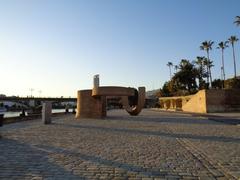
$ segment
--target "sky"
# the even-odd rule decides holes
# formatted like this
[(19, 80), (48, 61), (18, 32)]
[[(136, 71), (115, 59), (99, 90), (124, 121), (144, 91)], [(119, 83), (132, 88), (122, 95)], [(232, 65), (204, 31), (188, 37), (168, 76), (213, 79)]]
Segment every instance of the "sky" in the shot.
[[(169, 70), (166, 65), (168, 61), (178, 64), (181, 59), (195, 60), (197, 56), (204, 56), (207, 52), (201, 51), (199, 47), (204, 40), (211, 40), (215, 42), (209, 58), (214, 61), (213, 78), (221, 78), (221, 51), (216, 49), (218, 42), (227, 40), (232, 35), (236, 35), (240, 40), (240, 28), (234, 24), (235, 17), (240, 15), (240, 0), (234, 0), (115, 0), (0, 0), (0, 75), (1, 79), (0, 94), (20, 96), (31, 96), (31, 88), (33, 96), (54, 97), (76, 97), (77, 90), (93, 88), (93, 75), (100, 74), (100, 85), (109, 86), (119, 86), (134, 87), (145, 86), (147, 90), (158, 89), (169, 79)], [(228, 47), (225, 51), (225, 65), (226, 77), (232, 77), (234, 73), (232, 54), (232, 49)], [(240, 41), (235, 44), (237, 67), (237, 74), (240, 75)]]

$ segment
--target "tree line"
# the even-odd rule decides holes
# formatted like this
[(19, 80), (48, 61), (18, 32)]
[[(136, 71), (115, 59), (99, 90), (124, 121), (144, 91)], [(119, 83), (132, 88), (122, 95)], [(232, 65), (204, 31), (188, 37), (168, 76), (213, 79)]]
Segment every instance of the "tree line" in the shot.
[[(165, 82), (163, 86), (160, 90), (157, 95), (160, 96), (174, 96), (194, 94), (199, 90), (204, 89), (215, 88), (219, 89), (224, 88), (240, 88), (240, 79), (237, 78), (236, 65), (235, 48), (235, 44), (239, 39), (235, 36), (230, 36), (227, 41), (222, 41), (218, 43), (217, 49), (219, 49), (221, 53), (221, 79), (216, 79), (212, 80), (212, 74), (211, 69), (214, 65), (212, 60), (210, 58), (210, 52), (212, 49), (215, 42), (210, 40), (202, 42), (200, 46), (200, 50), (206, 51), (206, 56), (198, 56), (195, 60), (191, 62), (192, 61), (186, 59), (182, 59), (178, 65), (174, 65), (172, 62), (168, 62), (167, 65), (169, 69), (170, 77), (170, 81)], [(234, 78), (226, 80), (225, 74), (224, 57), (224, 52), (227, 47), (231, 46), (232, 51), (234, 74)], [(236, 16), (234, 23), (238, 26), (240, 26), (240, 16)], [(173, 75), (173, 70), (175, 71)]]

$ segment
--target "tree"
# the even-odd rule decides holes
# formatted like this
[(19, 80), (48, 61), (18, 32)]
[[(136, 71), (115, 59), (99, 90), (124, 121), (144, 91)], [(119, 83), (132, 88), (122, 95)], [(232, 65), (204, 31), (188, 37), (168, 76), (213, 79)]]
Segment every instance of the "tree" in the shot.
[[(210, 64), (209, 51), (212, 50), (212, 47), (214, 43), (213, 41), (206, 41), (202, 42), (202, 43), (200, 47), (201, 50), (205, 50), (207, 53), (208, 64), (207, 62), (208, 73), (210, 78), (210, 88), (212, 85), (211, 86), (212, 82), (212, 78)], [(209, 78), (208, 81), (209, 83)]]
[(213, 66), (214, 68), (213, 61), (211, 61), (210, 59), (206, 61), (207, 63), (208, 69), (209, 67), (210, 79), (212, 83), (211, 69)]
[(220, 49), (221, 49), (222, 55), (222, 67), (221, 70), (222, 68), (223, 79), (225, 82), (225, 74), (224, 59), (224, 49), (228, 47), (228, 41), (223, 42), (223, 41), (219, 43), (217, 48)]
[(231, 36), (228, 40), (230, 44), (231, 42), (233, 52), (233, 56), (234, 68), (234, 78), (236, 78), (236, 66), (235, 53), (234, 44), (239, 40), (236, 36)]
[(234, 23), (238, 26), (240, 26), (240, 16), (236, 16), (236, 19)]
[(178, 65), (174, 65), (175, 73), (177, 73), (178, 67), (179, 69)]
[(206, 81), (205, 83), (204, 78), (208, 77), (208, 75), (206, 71), (206, 69), (208, 69), (207, 67), (205, 70), (205, 64), (204, 64), (207, 59), (206, 57), (200, 57), (198, 56), (194, 62), (195, 66), (196, 64), (197, 77), (199, 81), (199, 89), (203, 89), (207, 88), (208, 84), (206, 84)]
[(170, 81), (172, 77), (171, 67), (173, 66), (173, 63), (172, 62), (168, 62), (167, 65), (169, 67), (170, 75)]
[(214, 79), (212, 83), (212, 87), (216, 89), (221, 89), (222, 88), (223, 80), (219, 79)]
[[(209, 58), (204, 58), (203, 62), (205, 67), (206, 67), (207, 71), (207, 76), (206, 74), (207, 80), (207, 87), (209, 87), (209, 78), (211, 74), (211, 67), (215, 66), (213, 65), (213, 61), (209, 60), (207, 59)], [(211, 80), (210, 82), (212, 82)]]
[(206, 66), (206, 73), (207, 83), (209, 87), (209, 71), (208, 64), (208, 60), (209, 59), (205, 58), (203, 60), (203, 64), (205, 68)]
[(194, 65), (187, 60), (186, 59), (182, 59), (179, 65), (179, 70), (174, 76), (172, 79), (173, 79), (173, 83), (175, 86), (177, 90), (187, 90), (189, 94), (195, 93), (196, 91), (197, 86), (196, 81), (197, 72), (195, 68), (194, 69)]
[(159, 97), (169, 97), (170, 96), (169, 83), (170, 82), (165, 82), (162, 88), (163, 89), (160, 89), (159, 93)]

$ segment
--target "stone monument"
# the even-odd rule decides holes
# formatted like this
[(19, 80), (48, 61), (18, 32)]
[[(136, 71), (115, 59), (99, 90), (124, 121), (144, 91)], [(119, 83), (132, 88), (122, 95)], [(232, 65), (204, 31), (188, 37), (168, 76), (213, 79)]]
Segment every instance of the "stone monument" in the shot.
[(99, 75), (95, 75), (94, 77), (93, 84), (93, 89), (83, 90), (79, 90), (77, 94), (77, 110), (76, 117), (77, 119), (82, 118), (102, 118), (106, 117), (106, 97), (109, 96), (120, 96), (121, 98), (124, 109), (131, 115), (138, 115), (141, 111), (144, 105), (145, 101), (145, 87), (139, 87), (138, 90), (134, 88), (125, 87), (111, 86), (100, 86), (99, 83)]

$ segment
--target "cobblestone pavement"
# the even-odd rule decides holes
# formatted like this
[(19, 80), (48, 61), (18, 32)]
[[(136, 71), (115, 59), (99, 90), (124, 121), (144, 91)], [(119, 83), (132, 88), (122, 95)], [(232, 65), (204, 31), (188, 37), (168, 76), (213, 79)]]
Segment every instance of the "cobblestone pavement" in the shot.
[(76, 121), (73, 115), (69, 115), (53, 118), (53, 123), (50, 125), (43, 125), (40, 120), (37, 120), (6, 125), (0, 128), (1, 137), (0, 142), (0, 179), (32, 179), (36, 180), (43, 179), (129, 179), (172, 179), (215, 179), (219, 180), (228, 179), (236, 179), (240, 178), (240, 126), (230, 125), (188, 115), (174, 113), (160, 112), (149, 110), (145, 110), (138, 116), (133, 117), (120, 110), (108, 111), (108, 116), (105, 120), (87, 119)]

